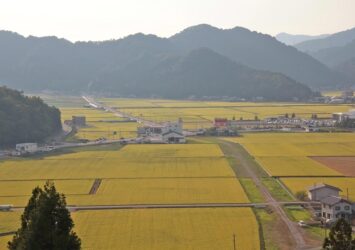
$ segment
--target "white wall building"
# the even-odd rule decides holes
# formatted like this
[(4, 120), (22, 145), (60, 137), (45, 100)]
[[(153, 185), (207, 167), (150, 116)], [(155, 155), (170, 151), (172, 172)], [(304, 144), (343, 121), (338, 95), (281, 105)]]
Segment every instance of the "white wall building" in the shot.
[(186, 140), (184, 135), (180, 133), (173, 131), (168, 131), (170, 132), (163, 133), (162, 136), (162, 140), (166, 143), (186, 143)]
[(321, 217), (326, 221), (333, 221), (342, 218), (347, 219), (351, 219), (352, 213), (352, 203), (349, 201), (340, 197), (332, 196), (330, 196), (325, 198), (320, 201), (322, 206), (321, 211)]
[(339, 196), (341, 189), (338, 188), (327, 184), (321, 183), (320, 184), (316, 184), (308, 189), (308, 198), (312, 201), (319, 201), (325, 198), (332, 196)]
[(38, 146), (37, 143), (19, 143), (21, 144), (16, 144), (16, 150), (23, 153), (33, 153), (37, 151), (38, 150)]

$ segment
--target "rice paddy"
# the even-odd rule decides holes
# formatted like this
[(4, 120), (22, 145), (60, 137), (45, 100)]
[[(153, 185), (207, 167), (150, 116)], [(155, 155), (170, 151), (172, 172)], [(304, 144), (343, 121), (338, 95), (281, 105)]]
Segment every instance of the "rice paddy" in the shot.
[(343, 174), (320, 163), (312, 159), (311, 156), (355, 156), (355, 134), (349, 133), (263, 133), (259, 134), (246, 134), (242, 137), (238, 138), (228, 139), (241, 144), (259, 163), (270, 176), (282, 177), (293, 176), (343, 176)]

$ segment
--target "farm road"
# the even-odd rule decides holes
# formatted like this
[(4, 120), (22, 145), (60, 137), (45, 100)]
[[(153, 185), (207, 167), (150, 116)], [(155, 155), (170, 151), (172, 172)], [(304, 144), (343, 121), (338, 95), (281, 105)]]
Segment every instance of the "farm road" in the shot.
[[(263, 203), (199, 203), (181, 204), (183, 203), (177, 204), (126, 204), (104, 205), (71, 205), (67, 206), (68, 209), (73, 211), (74, 210), (102, 210), (125, 209), (154, 209), (177, 208), (222, 208), (245, 207), (254, 207), (256, 208), (265, 207), (276, 203), (280, 205), (308, 205), (308, 202), (276, 202), (270, 203), (267, 202)], [(15, 207), (11, 210), (16, 211), (22, 211), (25, 207)]]
[(291, 239), (293, 239), (295, 245), (295, 249), (307, 249), (307, 247), (304, 239), (297, 224), (291, 221), (290, 221), (282, 207), (281, 203), (276, 201), (267, 188), (263, 184), (258, 174), (255, 169), (255, 166), (251, 166), (251, 163), (245, 157), (237, 148), (235, 143), (222, 140), (218, 140), (218, 142), (221, 146), (222, 151), (224, 152), (225, 156), (233, 158), (239, 162), (243, 170), (251, 178), (258, 189), (266, 201), (267, 204), (271, 206), (273, 210), (277, 213), (277, 216), (281, 219), (288, 229), (288, 233)]

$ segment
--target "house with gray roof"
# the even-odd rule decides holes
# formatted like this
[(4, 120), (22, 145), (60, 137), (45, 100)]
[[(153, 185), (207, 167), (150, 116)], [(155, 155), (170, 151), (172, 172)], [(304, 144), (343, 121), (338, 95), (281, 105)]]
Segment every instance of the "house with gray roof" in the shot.
[(314, 201), (320, 201), (325, 198), (332, 196), (339, 196), (342, 190), (337, 187), (333, 186), (323, 183), (318, 183), (308, 188), (308, 196), (309, 200)]
[(349, 220), (351, 219), (352, 215), (352, 203), (346, 199), (342, 198), (338, 196), (330, 196), (320, 200), (321, 204), (321, 217), (324, 221), (329, 222), (335, 221), (336, 220), (342, 218)]

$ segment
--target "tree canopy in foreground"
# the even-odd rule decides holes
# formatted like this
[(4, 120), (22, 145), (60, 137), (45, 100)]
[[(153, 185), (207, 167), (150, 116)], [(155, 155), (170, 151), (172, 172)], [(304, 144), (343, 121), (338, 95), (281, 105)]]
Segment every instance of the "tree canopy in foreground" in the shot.
[(326, 237), (324, 241), (323, 248), (329, 250), (355, 250), (355, 241), (352, 237), (352, 230), (351, 226), (345, 219), (341, 218), (334, 225), (331, 229), (330, 234), (329, 232), (329, 237)]
[(21, 226), (16, 233), (12, 240), (8, 244), (8, 249), (13, 250), (74, 250), (81, 249), (81, 240), (73, 230), (74, 224), (69, 212), (66, 207), (66, 203), (64, 194), (59, 194), (52, 182), (47, 182), (43, 189), (37, 187), (32, 191), (32, 195), (21, 217)]

